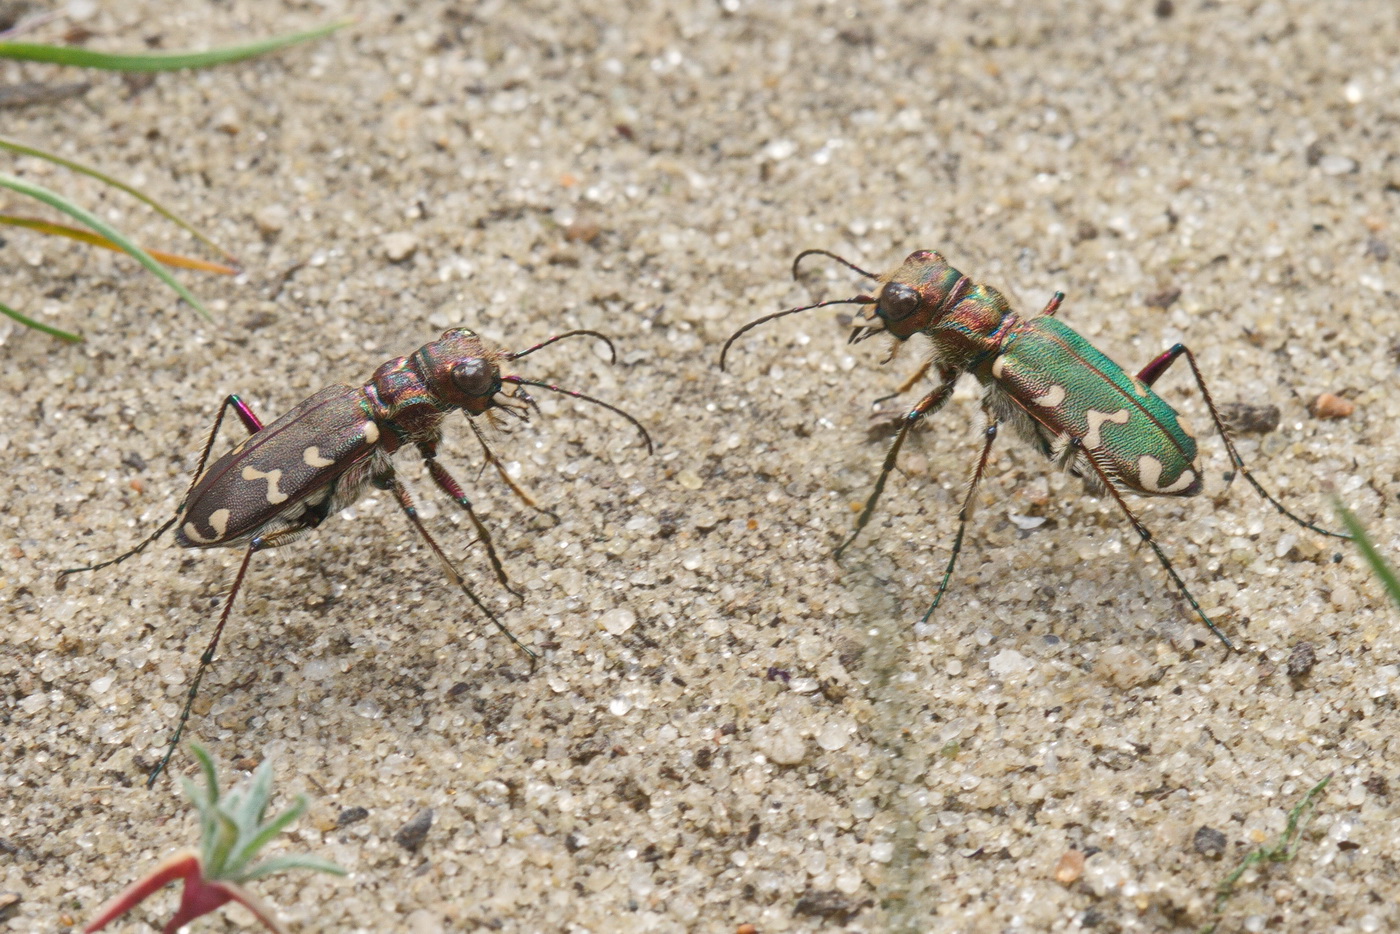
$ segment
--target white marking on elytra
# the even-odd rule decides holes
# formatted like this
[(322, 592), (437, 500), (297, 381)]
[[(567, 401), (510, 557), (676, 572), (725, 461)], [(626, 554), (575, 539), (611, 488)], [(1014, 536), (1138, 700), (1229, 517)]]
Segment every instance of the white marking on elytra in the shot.
[(270, 505), (280, 504), (288, 499), (288, 495), (278, 489), (282, 473), (282, 469), (276, 469), (266, 472), (260, 471), (250, 465), (243, 468), (242, 475), (243, 479), (251, 482), (260, 479), (266, 479), (268, 487), (266, 499)]
[(1066, 390), (1061, 385), (1053, 385), (1048, 392), (1031, 400), (1037, 405), (1049, 408), (1057, 407), (1064, 401), (1067, 395)]
[(321, 457), (318, 446), (313, 445), (306, 448), (303, 454), (303, 460), (306, 465), (313, 468), (319, 468), (331, 466), (336, 462)]
[(1110, 414), (1090, 409), (1086, 414), (1088, 425), (1083, 441), (1085, 448), (1089, 450), (1096, 450), (1101, 444), (1100, 427), (1106, 422), (1122, 425), (1129, 421), (1130, 413), (1126, 408)]
[(1176, 481), (1168, 486), (1160, 486), (1159, 482), (1163, 469), (1163, 464), (1159, 459), (1150, 455), (1143, 455), (1139, 458), (1137, 466), (1142, 488), (1151, 492), (1164, 493), (1174, 493), (1187, 488), (1196, 480), (1196, 473), (1191, 469), (1184, 469)]
[(213, 537), (206, 538), (200, 534), (193, 522), (187, 522), (182, 529), (188, 539), (197, 543), (206, 544), (218, 542), (224, 537), (230, 516), (230, 510), (225, 508), (216, 510), (210, 514), (207, 520), (207, 524), (215, 533)]
[(1006, 358), (1004, 354), (996, 356), (991, 367), (992, 376), (996, 379), (1000, 380), (1003, 378)]
[(362, 427), (362, 433), (367, 444), (373, 444), (377, 443), (380, 433), (377, 424), (372, 421), (367, 421)]
[(1145, 397), (1151, 392), (1150, 388), (1141, 380), (1133, 376), (1129, 376), (1129, 381), (1138, 395)]

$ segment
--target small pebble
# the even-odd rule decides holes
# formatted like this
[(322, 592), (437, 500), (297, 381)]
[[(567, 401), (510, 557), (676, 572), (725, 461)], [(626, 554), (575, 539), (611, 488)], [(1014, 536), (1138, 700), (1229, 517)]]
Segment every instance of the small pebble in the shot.
[(849, 736), (849, 731), (844, 724), (833, 720), (824, 724), (817, 734), (816, 739), (819, 746), (826, 751), (834, 751), (843, 748), (847, 743)]
[(1001, 679), (1012, 678), (1022, 676), (1032, 669), (1033, 664), (1026, 656), (1012, 649), (1005, 649), (990, 659), (988, 665), (993, 675)]
[(754, 743), (760, 753), (772, 762), (781, 765), (796, 765), (802, 762), (807, 753), (806, 744), (796, 728), (784, 725), (771, 724), (754, 732)]
[(411, 852), (416, 852), (425, 840), (434, 820), (434, 811), (430, 808), (425, 808), (399, 829), (394, 836), (394, 841)]
[(219, 131), (232, 136), (238, 134), (242, 128), (237, 111), (231, 107), (226, 107), (215, 117), (214, 127)]
[(1068, 886), (1072, 884), (1082, 876), (1085, 865), (1085, 856), (1083, 852), (1076, 849), (1070, 849), (1061, 856), (1054, 871), (1054, 877), (1060, 884)]
[(1104, 674), (1120, 689), (1127, 689), (1143, 683), (1153, 674), (1154, 669), (1151, 663), (1139, 653), (1124, 646), (1112, 646), (1104, 650), (1096, 667)]
[(1227, 843), (1225, 835), (1219, 830), (1203, 825), (1195, 833), (1193, 839), (1193, 845), (1196, 852), (1214, 859), (1218, 859), (1224, 854)]
[(1358, 164), (1355, 160), (1348, 157), (1335, 155), (1325, 155), (1319, 160), (1318, 166), (1325, 175), (1335, 176), (1357, 172)]
[(615, 636), (620, 636), (632, 628), (636, 622), (636, 614), (628, 608), (615, 608), (602, 614), (600, 622), (605, 631)]
[(592, 243), (601, 235), (601, 226), (595, 221), (586, 217), (581, 217), (565, 227), (564, 232), (566, 240), (571, 242)]
[(1343, 419), (1352, 415), (1355, 409), (1355, 404), (1348, 399), (1329, 393), (1323, 393), (1310, 405), (1310, 410), (1314, 417), (1321, 419)]
[[(844, 924), (864, 907), (858, 902), (847, 897), (850, 893), (827, 891), (810, 891), (800, 896), (793, 908), (793, 914), (824, 918)], [(751, 934), (758, 934), (755, 928)]]
[(253, 215), (253, 220), (259, 231), (264, 236), (271, 236), (283, 231), (289, 219), (289, 212), (282, 204), (270, 204), (257, 209)]
[(357, 806), (343, 809), (336, 818), (336, 827), (341, 828), (365, 819), (370, 814), (366, 808)]
[(1180, 298), (1182, 291), (1181, 287), (1170, 286), (1144, 298), (1145, 306), (1164, 309), (1168, 308)]
[(1313, 644), (1307, 640), (1295, 645), (1287, 662), (1287, 672), (1290, 678), (1298, 679), (1308, 676), (1316, 664), (1316, 653)]
[(413, 234), (406, 232), (394, 232), (385, 235), (381, 240), (385, 256), (390, 262), (397, 263), (405, 261), (413, 256), (418, 247), (417, 239)]

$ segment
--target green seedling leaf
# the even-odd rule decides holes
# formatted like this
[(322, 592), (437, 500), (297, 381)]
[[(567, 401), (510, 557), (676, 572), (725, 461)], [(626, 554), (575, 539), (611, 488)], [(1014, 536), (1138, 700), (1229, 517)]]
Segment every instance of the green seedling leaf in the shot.
[(293, 869), (304, 869), (338, 875), (344, 875), (345, 871), (337, 865), (321, 858), (309, 855), (288, 855), (273, 858), (263, 861), (244, 873), (244, 881), (251, 881)]
[(235, 900), (250, 910), (265, 927), (277, 934), (285, 934), (271, 909), (241, 884), (295, 868), (344, 875), (346, 870), (314, 856), (290, 854), (253, 864), (257, 851), (305, 810), (306, 800), (300, 795), (291, 807), (265, 824), (261, 821), (271, 795), (272, 774), (270, 764), (265, 761), (255, 773), (251, 782), (221, 795), (215, 764), (205, 749), (193, 744), (192, 751), (201, 769), (202, 785), (185, 779), (185, 789), (200, 815), (201, 844), (198, 850), (186, 849), (173, 854), (103, 907), (83, 932), (93, 934), (169, 883), (181, 879), (184, 884), (179, 907), (163, 929), (164, 934), (173, 934), (195, 919)]
[(1396, 605), (1400, 607), (1400, 578), (1381, 556), (1357, 517), (1339, 499), (1334, 497), (1334, 507), (1360, 553)]
[(28, 317), (6, 305), (0, 302), (0, 313), (5, 315), (25, 326), (42, 332), (59, 339), (71, 343), (83, 342), (83, 338), (81, 335), (70, 333)]
[(200, 68), (243, 60), (323, 37), (352, 23), (354, 19), (344, 19), (311, 30), (279, 36), (246, 44), (224, 47), (200, 52), (135, 53), (131, 54), (107, 53), (76, 47), (17, 42), (0, 42), (0, 58), (127, 72), (154, 72)]
[[(47, 235), (63, 237), (120, 253), (121, 248), (111, 241), (92, 232), (35, 218), (11, 215), (0, 215), (0, 224), (30, 229)], [(239, 272), (237, 268), (213, 262), (147, 248), (148, 254), (164, 265), (226, 275), (235, 275)]]
[(41, 159), (93, 178), (109, 186), (125, 192), (144, 203), (173, 223), (185, 230), (231, 263), (238, 264), (237, 258), (216, 244), (195, 226), (143, 192), (93, 167), (67, 159), (51, 152), (22, 144), (14, 140), (0, 136), (0, 150)]
[(202, 303), (145, 251), (97, 216), (54, 192), (6, 173), (0, 173), (0, 187), (5, 187), (40, 201), (68, 215), (116, 244), (169, 286), (193, 307), (207, 320), (212, 320)]

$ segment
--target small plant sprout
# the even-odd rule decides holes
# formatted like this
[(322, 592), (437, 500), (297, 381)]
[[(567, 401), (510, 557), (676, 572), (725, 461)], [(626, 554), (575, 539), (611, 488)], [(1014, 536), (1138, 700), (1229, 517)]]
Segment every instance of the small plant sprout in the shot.
[(303, 813), (308, 801), (299, 795), (290, 807), (265, 824), (262, 819), (271, 795), (272, 775), (271, 763), (264, 761), (247, 785), (236, 787), (221, 798), (215, 764), (206, 749), (192, 743), (190, 748), (204, 775), (204, 788), (186, 778), (184, 788), (199, 812), (201, 840), (199, 849), (188, 848), (172, 854), (104, 906), (83, 933), (97, 932), (170, 882), (183, 878), (184, 888), (178, 909), (163, 929), (164, 934), (173, 934), (197, 918), (235, 900), (253, 913), (269, 931), (286, 934), (269, 907), (243, 887), (245, 883), (292, 869), (306, 869), (344, 876), (345, 870), (325, 860), (310, 855), (284, 855), (256, 863), (256, 853)]
[[(1291, 862), (1298, 854), (1306, 829), (1314, 814), (1319, 797), (1334, 776), (1330, 773), (1309, 790), (1288, 814), (1285, 827), (1275, 843), (1257, 848), (1249, 853), (1237, 867), (1216, 886), (1215, 914), (1220, 915), (1228, 901), (1235, 893), (1237, 884), (1247, 871), (1258, 864)], [(1218, 921), (1202, 929), (1202, 934), (1213, 934), (1218, 925)]]

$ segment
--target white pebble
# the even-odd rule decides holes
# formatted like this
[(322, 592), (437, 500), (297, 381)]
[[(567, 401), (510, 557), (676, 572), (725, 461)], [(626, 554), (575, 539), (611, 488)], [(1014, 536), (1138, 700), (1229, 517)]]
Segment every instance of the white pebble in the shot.
[(1333, 155), (1322, 156), (1318, 164), (1323, 173), (1330, 176), (1337, 176), (1351, 173), (1357, 171), (1358, 163), (1349, 157)]
[(381, 241), (386, 258), (393, 263), (406, 261), (415, 253), (418, 247), (417, 239), (413, 234), (406, 232), (394, 232), (385, 235)]
[(282, 204), (270, 204), (257, 209), (253, 215), (253, 220), (260, 233), (269, 236), (281, 232), (285, 227), (290, 217), (289, 212)]
[(609, 633), (615, 636), (620, 636), (632, 628), (636, 622), (636, 614), (628, 608), (616, 608), (603, 613), (600, 622), (603, 627)]
[(1012, 649), (1006, 649), (991, 658), (988, 664), (992, 674), (1001, 679), (1020, 676), (1030, 671), (1034, 664), (1027, 657)]
[(848, 743), (849, 731), (845, 724), (833, 720), (826, 722), (816, 735), (816, 741), (821, 748), (827, 751), (834, 751), (842, 748)]
[(782, 765), (795, 765), (803, 761), (807, 752), (806, 744), (796, 728), (784, 725), (772, 724), (755, 732), (754, 743), (757, 748), (769, 761)]
[(1123, 646), (1111, 646), (1103, 651), (1096, 667), (1120, 689), (1127, 689), (1142, 683), (1150, 677), (1154, 670), (1151, 662), (1136, 651)]

